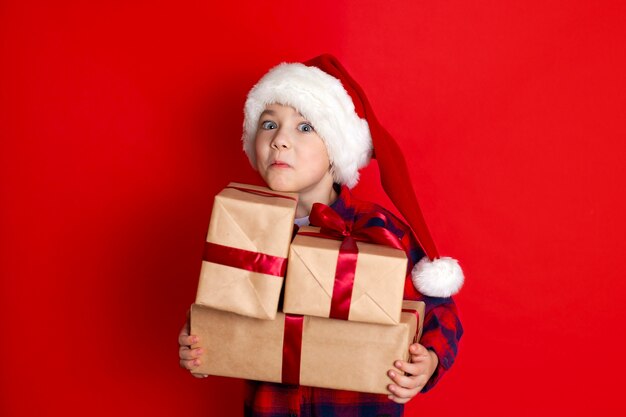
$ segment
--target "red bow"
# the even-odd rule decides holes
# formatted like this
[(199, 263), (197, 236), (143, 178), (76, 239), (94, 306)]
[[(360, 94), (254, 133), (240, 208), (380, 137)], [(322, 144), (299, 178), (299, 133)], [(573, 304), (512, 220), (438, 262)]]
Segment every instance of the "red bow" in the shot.
[(381, 226), (366, 226), (369, 222), (376, 219), (380, 220), (383, 224), (387, 224), (387, 216), (381, 213), (374, 212), (366, 214), (356, 222), (348, 221), (344, 220), (339, 214), (326, 205), (319, 203), (314, 203), (309, 218), (311, 224), (321, 228), (320, 233), (327, 237), (334, 237), (342, 240), (349, 237), (357, 241), (368, 242), (372, 242), (403, 250), (404, 248), (399, 238), (389, 230)]
[(300, 232), (301, 235), (334, 239), (342, 241), (339, 252), (331, 301), (330, 318), (348, 320), (358, 253), (356, 242), (372, 242), (392, 247), (396, 249), (404, 249), (400, 239), (389, 230), (381, 226), (367, 226), (371, 220), (380, 219), (385, 225), (387, 218), (383, 213), (371, 213), (364, 216), (356, 222), (346, 221), (328, 206), (316, 202), (312, 208), (309, 218), (311, 224), (321, 227), (319, 233)]

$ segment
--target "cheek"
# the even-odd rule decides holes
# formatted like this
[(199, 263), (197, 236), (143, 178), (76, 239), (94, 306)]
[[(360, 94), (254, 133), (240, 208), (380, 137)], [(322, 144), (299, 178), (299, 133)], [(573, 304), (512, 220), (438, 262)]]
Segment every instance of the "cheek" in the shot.
[(323, 141), (316, 133), (312, 135), (307, 135), (306, 137), (302, 137), (301, 140), (294, 142), (294, 147), (298, 149), (301, 154), (309, 156), (314, 156), (318, 159), (326, 158), (327, 160), (328, 155), (325, 143)]
[(309, 149), (310, 160), (315, 162), (316, 167), (321, 171), (325, 171), (329, 169), (330, 163), (326, 147), (320, 138), (319, 143)]
[(256, 163), (258, 168), (260, 161), (262, 161), (266, 155), (267, 151), (267, 147), (263, 145), (263, 140), (257, 137), (256, 139), (255, 137), (255, 147), (254, 147)]

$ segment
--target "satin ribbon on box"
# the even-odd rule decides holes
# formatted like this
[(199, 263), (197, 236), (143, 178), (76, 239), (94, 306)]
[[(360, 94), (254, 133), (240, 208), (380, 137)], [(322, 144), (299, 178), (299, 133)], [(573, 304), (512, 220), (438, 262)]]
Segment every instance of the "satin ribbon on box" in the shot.
[[(281, 277), (285, 275), (287, 260), (286, 258), (226, 246), (217, 244), (212, 242), (205, 242), (203, 260), (205, 261), (259, 273)], [(282, 198), (297, 201), (294, 197), (277, 194), (266, 191), (233, 186), (227, 186), (226, 188), (261, 196)]]
[(299, 232), (299, 235), (332, 239), (341, 241), (336, 269), (329, 318), (348, 320), (358, 254), (357, 241), (362, 242), (376, 243), (392, 247), (396, 249), (404, 249), (400, 239), (386, 228), (379, 226), (366, 226), (373, 220), (379, 219), (384, 225), (388, 219), (381, 213), (373, 213), (365, 215), (356, 222), (346, 221), (328, 206), (320, 203), (314, 203), (309, 218), (311, 224), (320, 227), (320, 232)]
[(280, 277), (284, 276), (286, 271), (287, 259), (285, 258), (249, 251), (242, 249), (230, 247), (209, 242), (205, 242), (203, 260), (209, 262), (269, 275)]
[(416, 319), (416, 333), (413, 339), (413, 343), (414, 343), (418, 342), (417, 337), (419, 333), (420, 329), (419, 330), (420, 320), (420, 314), (418, 310), (416, 309), (404, 308), (401, 311), (406, 313), (410, 313), (415, 315)]
[(283, 346), (282, 365), (282, 383), (287, 384), (299, 385), (302, 346), (303, 324), (304, 317), (302, 315), (290, 314), (285, 314)]

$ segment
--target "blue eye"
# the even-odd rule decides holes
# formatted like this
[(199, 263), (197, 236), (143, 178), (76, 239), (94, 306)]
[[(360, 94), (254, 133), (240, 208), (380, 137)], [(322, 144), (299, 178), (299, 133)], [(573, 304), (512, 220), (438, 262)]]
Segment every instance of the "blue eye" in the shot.
[(298, 125), (298, 130), (302, 132), (312, 132), (315, 130), (312, 125), (311, 125), (308, 123), (302, 123)]
[(267, 130), (276, 129), (277, 127), (276, 123), (275, 123), (272, 121), (264, 121), (261, 126), (262, 126), (263, 129)]

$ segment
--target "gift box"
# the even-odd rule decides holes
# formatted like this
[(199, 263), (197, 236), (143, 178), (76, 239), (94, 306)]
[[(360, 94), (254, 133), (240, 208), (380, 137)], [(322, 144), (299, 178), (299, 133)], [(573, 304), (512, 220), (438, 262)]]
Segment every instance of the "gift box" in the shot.
[(378, 244), (355, 241), (357, 253), (344, 253), (345, 240), (320, 234), (320, 228), (302, 227), (293, 241), (290, 249), (285, 288), (283, 311), (289, 313), (341, 319), (368, 323), (397, 324), (400, 319), (403, 293), (407, 270), (407, 258), (404, 250)]
[(286, 267), (286, 260), (292, 235), (298, 194), (277, 192), (264, 187), (232, 183), (215, 197), (204, 253), (196, 298), (196, 303), (248, 316), (265, 319), (273, 319), (276, 315)]
[(315, 317), (278, 313), (274, 320), (261, 320), (196, 305), (191, 308), (191, 334), (200, 336), (200, 342), (191, 348), (202, 347), (201, 365), (194, 372), (272, 382), (374, 393), (387, 394), (387, 385), (392, 382), (387, 373), (393, 366), (395, 359), (408, 360), (408, 346), (420, 338), (425, 307), (423, 302), (405, 302), (399, 325), (389, 325), (362, 323)]

